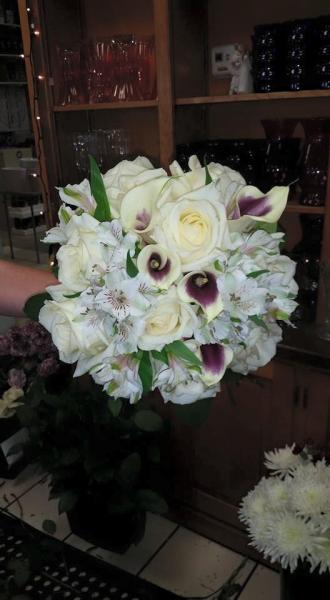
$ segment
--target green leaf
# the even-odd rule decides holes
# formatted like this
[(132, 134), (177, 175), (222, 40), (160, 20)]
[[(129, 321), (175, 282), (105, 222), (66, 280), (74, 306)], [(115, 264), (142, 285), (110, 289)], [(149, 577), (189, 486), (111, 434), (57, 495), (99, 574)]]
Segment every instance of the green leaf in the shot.
[(118, 417), (121, 411), (123, 404), (122, 400), (120, 399), (109, 398), (108, 401), (108, 407), (113, 417)]
[[(60, 209), (60, 216), (63, 220), (66, 225), (70, 220), (71, 217), (70, 216), (63, 206)], [(67, 188), (64, 188), (64, 192), (66, 189)], [(69, 195), (71, 194), (66, 194)], [(65, 193), (67, 193), (66, 191)]]
[(253, 316), (249, 316), (249, 319), (255, 323), (257, 325), (263, 328), (267, 331), (268, 331), (267, 325), (265, 323), (262, 318), (261, 318), (256, 315), (251, 315)]
[[(78, 192), (67, 187), (64, 187), (63, 190), (65, 194), (74, 199), (79, 201), (81, 198), (81, 194)], [(61, 209), (62, 212), (63, 208), (63, 206)], [(70, 221), (70, 218), (69, 219)]]
[(102, 176), (98, 166), (94, 158), (90, 155), (90, 163), (91, 187), (91, 191), (96, 203), (96, 208), (94, 214), (94, 218), (101, 222), (107, 221), (111, 221), (111, 212)]
[(259, 221), (260, 222), (254, 222), (257, 224), (255, 228), (263, 230), (270, 234), (278, 232), (277, 231), (277, 223), (271, 223)]
[(120, 466), (119, 473), (120, 478), (125, 484), (130, 486), (134, 484), (137, 480), (139, 476), (141, 468), (141, 459), (140, 455), (136, 452), (132, 453), (123, 460)]
[(166, 350), (164, 348), (160, 351), (153, 350), (152, 349), (151, 354), (153, 357), (155, 359), (166, 364), (167, 365), (169, 365), (169, 362)]
[(54, 521), (49, 519), (45, 519), (42, 524), (42, 527), (45, 532), (51, 535), (54, 535), (57, 529), (56, 524)]
[(162, 429), (163, 423), (162, 418), (158, 414), (151, 410), (139, 410), (135, 413), (134, 417), (134, 421), (136, 426), (143, 431), (149, 432), (153, 432), (158, 431)]
[(206, 160), (204, 160), (205, 174), (205, 185), (212, 183), (212, 178), (209, 172), (208, 166), (207, 165)]
[(213, 398), (205, 398), (191, 404), (183, 405), (175, 405), (175, 409), (176, 413), (181, 420), (187, 424), (193, 426), (199, 426), (203, 424), (208, 418), (212, 403)]
[(136, 276), (139, 272), (137, 267), (134, 263), (130, 255), (130, 251), (127, 252), (126, 266), (126, 270), (128, 275), (132, 278)]
[(30, 297), (25, 304), (24, 308), (24, 312), (28, 318), (34, 321), (39, 321), (39, 313), (46, 300), (52, 300), (51, 296), (47, 293), (40, 293), (42, 294), (37, 294)]
[(231, 322), (237, 323), (241, 323), (241, 319), (234, 317), (230, 317)]
[(143, 388), (143, 392), (146, 394), (151, 390), (153, 381), (153, 373), (149, 353), (149, 352), (144, 351), (139, 366), (138, 373), (142, 383)]
[(182, 341), (178, 340), (165, 346), (166, 352), (172, 354), (175, 356), (182, 359), (187, 362), (191, 365), (198, 366), (202, 365), (201, 361)]
[(72, 491), (68, 490), (70, 491), (65, 492), (60, 495), (58, 510), (60, 514), (66, 512), (68, 512), (73, 508), (77, 501), (78, 497), (76, 493)]
[(218, 259), (214, 262), (214, 265), (215, 269), (221, 272), (223, 271), (223, 267)]
[(69, 299), (74, 298), (80, 297), (80, 296), (82, 292), (78, 292), (73, 294), (67, 295), (65, 295), (63, 294), (64, 297)]
[(159, 494), (154, 491), (150, 489), (141, 489), (136, 493), (138, 503), (142, 509), (150, 511), (159, 514), (163, 514), (168, 512), (168, 506), (166, 502)]
[(247, 275), (248, 278), (255, 278), (259, 277), (259, 276), (269, 272), (269, 270), (264, 269), (260, 269), (262, 270), (259, 270), (251, 272), (248, 274)]

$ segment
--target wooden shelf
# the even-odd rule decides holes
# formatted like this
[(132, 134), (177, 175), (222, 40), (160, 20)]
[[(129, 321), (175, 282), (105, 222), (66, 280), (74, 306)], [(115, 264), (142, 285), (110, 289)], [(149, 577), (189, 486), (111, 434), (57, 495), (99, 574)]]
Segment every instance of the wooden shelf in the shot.
[(20, 54), (6, 53), (0, 53), (0, 58), (6, 58), (19, 59), (24, 59), (24, 54)]
[(3, 27), (16, 28), (20, 29), (20, 24), (4, 23), (0, 23), (0, 27)]
[(175, 102), (176, 106), (192, 105), (215, 104), (239, 102), (273, 101), (276, 100), (291, 100), (323, 98), (330, 98), (330, 90), (303, 90), (305, 91), (293, 92), (288, 92), (256, 93), (216, 96), (207, 96), (184, 98), (177, 98)]
[(0, 86), (18, 86), (27, 85), (27, 82), (25, 81), (0, 81)]
[(158, 107), (158, 100), (156, 99), (154, 100), (130, 101), (111, 102), (90, 104), (90, 103), (83, 104), (61, 105), (55, 105), (53, 108), (54, 112), (69, 112), (80, 111), (103, 110), (130, 109), (139, 108), (143, 108)]
[(288, 203), (286, 207), (285, 212), (287, 212), (299, 214), (325, 214), (325, 206), (306, 206), (294, 203)]

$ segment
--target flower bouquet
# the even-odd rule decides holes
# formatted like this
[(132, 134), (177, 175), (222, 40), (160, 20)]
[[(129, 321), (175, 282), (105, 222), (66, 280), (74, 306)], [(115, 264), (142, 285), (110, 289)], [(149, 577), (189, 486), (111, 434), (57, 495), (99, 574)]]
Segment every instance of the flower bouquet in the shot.
[(22, 429), (16, 415), (17, 411), (24, 403), (26, 394), (35, 380), (39, 377), (44, 378), (53, 375), (59, 367), (58, 354), (49, 334), (39, 323), (30, 322), (22, 326), (13, 326), (4, 334), (0, 335), (0, 355), (1, 359), (0, 374), (0, 436), (1, 440), (0, 465), (0, 472), (3, 477), (16, 476), (22, 452), (13, 452), (14, 448), (26, 440), (26, 430)]
[(115, 402), (125, 398), (134, 403), (151, 390), (158, 389), (164, 401), (185, 405), (217, 394), (220, 382), (228, 368), (237, 373), (245, 374), (267, 363), (274, 355), (282, 334), (279, 322), (288, 322), (296, 304), (297, 285), (294, 280), (295, 264), (286, 256), (279, 255), (283, 234), (276, 231), (276, 224), (285, 208), (288, 195), (288, 187), (275, 187), (265, 194), (253, 186), (248, 186), (239, 173), (213, 162), (203, 168), (195, 156), (189, 159), (190, 172), (184, 173), (177, 162), (170, 164), (170, 174), (161, 168), (155, 169), (147, 158), (139, 157), (132, 161), (124, 160), (102, 176), (95, 162), (91, 157), (91, 180), (59, 189), (62, 205), (59, 210), (59, 224), (47, 232), (44, 242), (61, 244), (57, 253), (59, 285), (48, 286), (39, 315), (40, 321), (51, 334), (62, 361), (76, 364), (74, 376), (89, 373)]
[[(329, 573), (330, 569), (330, 467), (325, 460), (314, 460), (306, 449), (299, 452), (292, 446), (265, 453), (265, 464), (271, 473), (271, 477), (263, 477), (253, 490), (243, 499), (240, 510), (240, 519), (246, 524), (251, 541), (251, 545), (272, 562), (278, 561), (285, 572), (294, 572), (294, 577), (289, 579), (289, 588), (283, 590), (284, 598), (296, 598), (300, 600), (315, 598), (322, 600), (329, 597), (330, 581)], [(309, 573), (313, 573), (317, 576), (312, 578)]]

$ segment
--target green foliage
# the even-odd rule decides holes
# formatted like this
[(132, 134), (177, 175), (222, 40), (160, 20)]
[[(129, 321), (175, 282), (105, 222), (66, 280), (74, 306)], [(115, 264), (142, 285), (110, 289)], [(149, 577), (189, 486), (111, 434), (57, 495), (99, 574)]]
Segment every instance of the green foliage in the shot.
[(207, 421), (211, 407), (213, 398), (205, 398), (191, 404), (187, 405), (175, 405), (175, 409), (176, 413), (180, 419), (187, 424), (191, 426), (196, 427), (201, 425)]
[(101, 222), (107, 221), (111, 221), (111, 212), (110, 207), (105, 188), (102, 176), (98, 166), (94, 158), (90, 155), (90, 179), (91, 191), (94, 198), (96, 202), (96, 208), (94, 214), (94, 218)]
[(37, 294), (30, 297), (25, 304), (24, 308), (24, 312), (26, 316), (30, 319), (34, 321), (39, 321), (39, 313), (46, 300), (51, 300), (51, 296), (47, 293), (43, 293), (41, 294)]
[(134, 278), (139, 272), (137, 267), (133, 261), (130, 254), (130, 251), (127, 252), (126, 265), (126, 270), (129, 277)]
[(147, 394), (152, 388), (153, 378), (153, 374), (152, 367), (150, 359), (149, 352), (143, 351), (142, 357), (140, 361), (138, 373), (142, 383), (143, 389), (144, 394)]
[(278, 232), (277, 231), (278, 227), (277, 223), (272, 223), (261, 221), (255, 221), (255, 223), (256, 229), (260, 229), (265, 231), (270, 234)]
[(253, 315), (248, 318), (255, 323), (257, 325), (261, 327), (267, 331), (269, 331), (268, 330), (267, 326), (263, 320), (263, 319), (256, 315)]
[(54, 535), (56, 531), (56, 524), (53, 520), (47, 519), (43, 521), (42, 526), (43, 530), (47, 533), (51, 535)]
[(251, 272), (248, 274), (247, 275), (248, 278), (256, 278), (263, 274), (267, 273), (270, 271), (266, 269), (261, 269), (263, 270), (259, 270)]
[(161, 351), (152, 350), (151, 353), (152, 357), (157, 360), (166, 364), (167, 365), (169, 365), (169, 362), (167, 353), (164, 347)]
[(137, 427), (141, 430), (147, 432), (151, 432), (160, 431), (163, 425), (163, 422), (160, 416), (156, 413), (150, 410), (139, 410), (134, 417), (134, 421)]
[(172, 354), (188, 363), (192, 366), (196, 366), (200, 367), (202, 363), (198, 357), (181, 341), (177, 340), (165, 346), (165, 348), (168, 354)]
[[(168, 454), (161, 451), (166, 439), (163, 419), (143, 400), (137, 405), (131, 405), (125, 401), (107, 396), (98, 386), (82, 384), (79, 379), (73, 381), (70, 376), (69, 384), (54, 393), (40, 382), (35, 382), (27, 393), (25, 405), (18, 408), (18, 415), (22, 424), (29, 429), (29, 441), (25, 449), (30, 461), (38, 460), (45, 471), (51, 473), (50, 498), (59, 498), (59, 512), (70, 511), (79, 499), (87, 495), (106, 505), (109, 514), (123, 514), (144, 510), (137, 492), (148, 489), (155, 492), (161, 499), (164, 489), (164, 458)], [(154, 508), (164, 510), (164, 504), (154, 501)], [(52, 534), (52, 525), (44, 522), (44, 529)]]

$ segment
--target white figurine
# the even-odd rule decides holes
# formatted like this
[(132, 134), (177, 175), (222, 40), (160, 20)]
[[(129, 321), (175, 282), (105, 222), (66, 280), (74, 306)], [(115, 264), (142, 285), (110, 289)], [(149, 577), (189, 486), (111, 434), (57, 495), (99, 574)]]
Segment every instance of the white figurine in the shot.
[(243, 61), (243, 50), (240, 45), (236, 45), (233, 53), (230, 58), (228, 65), (228, 70), (232, 76), (229, 93), (230, 95), (237, 94), (239, 90), (239, 85), (240, 73)]
[(251, 63), (250, 57), (248, 52), (245, 52), (243, 57), (242, 62), (240, 69), (239, 76), (238, 93), (249, 93), (253, 92), (252, 64)]

